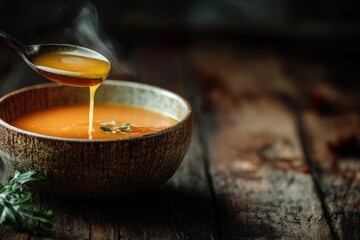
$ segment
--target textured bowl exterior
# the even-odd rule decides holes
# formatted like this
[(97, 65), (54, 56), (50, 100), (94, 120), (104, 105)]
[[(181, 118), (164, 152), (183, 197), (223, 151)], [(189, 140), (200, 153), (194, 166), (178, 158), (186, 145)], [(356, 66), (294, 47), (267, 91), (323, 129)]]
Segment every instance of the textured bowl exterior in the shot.
[(112, 140), (84, 140), (59, 138), (30, 133), (9, 125), (8, 122), (15, 118), (32, 111), (58, 105), (88, 102), (88, 93), (87, 89), (67, 87), (53, 84), (43, 84), (16, 91), (3, 97), (0, 101), (0, 156), (8, 167), (13, 170), (25, 171), (33, 169), (46, 176), (46, 180), (32, 185), (36, 190), (44, 193), (69, 197), (84, 198), (102, 198), (126, 196), (147, 192), (165, 183), (174, 173), (180, 164), (189, 146), (191, 139), (192, 117), (191, 108), (187, 102), (178, 95), (162, 89), (142, 84), (108, 80), (99, 88), (95, 102), (108, 103), (125, 103), (163, 112), (177, 119), (178, 123), (164, 130), (143, 136), (126, 139)]

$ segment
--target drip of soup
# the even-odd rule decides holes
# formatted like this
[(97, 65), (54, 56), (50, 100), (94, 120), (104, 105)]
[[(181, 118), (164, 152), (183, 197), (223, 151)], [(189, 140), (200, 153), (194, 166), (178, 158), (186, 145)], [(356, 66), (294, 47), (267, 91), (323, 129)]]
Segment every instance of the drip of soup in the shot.
[(94, 112), (94, 103), (95, 95), (96, 91), (100, 85), (100, 84), (92, 86), (89, 87), (90, 93), (89, 99), (90, 99), (89, 107), (89, 111), (88, 118), (89, 119), (88, 124), (88, 138), (91, 139), (93, 138), (92, 134), (93, 130), (93, 122), (94, 116), (93, 118)]
[[(92, 139), (115, 139), (139, 136), (155, 132), (167, 128), (176, 123), (176, 120), (163, 114), (149, 110), (133, 106), (112, 104), (96, 104), (94, 115), (94, 128), (92, 135)], [(88, 139), (87, 129), (88, 125), (88, 105), (69, 105), (65, 106), (53, 107), (29, 113), (10, 122), (11, 125), (30, 132), (51, 136), (65, 138)], [(108, 133), (102, 130), (103, 122), (115, 121), (117, 125), (125, 123), (131, 123), (132, 130), (125, 134), (120, 132), (114, 133)]]
[(43, 76), (55, 82), (65, 85), (80, 87), (89, 87), (90, 93), (90, 101), (88, 117), (89, 118), (88, 125), (88, 138), (92, 140), (93, 124), (94, 98), (96, 90), (108, 75), (111, 67), (109, 62), (104, 59), (100, 59), (93, 56), (84, 55), (77, 51), (72, 51), (68, 52), (48, 52), (38, 55), (30, 61), (37, 67)]

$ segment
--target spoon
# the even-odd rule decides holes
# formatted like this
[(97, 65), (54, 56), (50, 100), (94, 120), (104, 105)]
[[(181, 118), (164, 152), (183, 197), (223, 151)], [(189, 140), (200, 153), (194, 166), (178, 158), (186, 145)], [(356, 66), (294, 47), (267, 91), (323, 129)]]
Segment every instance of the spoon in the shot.
[(80, 87), (86, 87), (98, 85), (108, 76), (110, 69), (110, 63), (104, 56), (97, 52), (87, 48), (79, 46), (66, 44), (47, 44), (25, 45), (7, 33), (0, 31), (0, 39), (15, 49), (22, 57), (28, 65), (40, 75), (50, 80), (66, 85)]

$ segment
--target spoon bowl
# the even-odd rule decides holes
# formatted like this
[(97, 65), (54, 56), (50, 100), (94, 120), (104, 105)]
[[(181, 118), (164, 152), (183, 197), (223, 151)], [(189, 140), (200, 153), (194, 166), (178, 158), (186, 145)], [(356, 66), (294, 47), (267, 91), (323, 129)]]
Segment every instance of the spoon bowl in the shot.
[[(97, 52), (87, 48), (79, 46), (66, 44), (47, 44), (25, 45), (7, 33), (0, 31), (0, 39), (15, 49), (22, 57), (28, 65), (40, 75), (52, 81), (60, 83), (64, 85), (80, 87), (87, 87), (97, 85), (99, 84), (107, 77), (110, 70), (110, 63), (104, 56)], [(48, 56), (53, 55), (56, 57), (51, 61), (55, 61), (56, 65), (62, 64), (62, 68), (54, 67), (44, 64), (43, 60), (41, 64), (37, 64), (40, 57)], [(85, 73), (80, 66), (85, 66), (87, 71)], [(98, 69), (99, 64), (101, 64), (101, 70)]]

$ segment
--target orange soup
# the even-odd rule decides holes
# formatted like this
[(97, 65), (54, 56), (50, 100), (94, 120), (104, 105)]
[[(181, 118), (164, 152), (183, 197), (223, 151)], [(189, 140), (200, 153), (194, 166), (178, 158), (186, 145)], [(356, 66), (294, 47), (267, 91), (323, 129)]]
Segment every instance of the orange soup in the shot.
[[(95, 105), (92, 139), (114, 139), (134, 137), (155, 132), (166, 128), (176, 123), (174, 119), (165, 115), (152, 111), (137, 107), (122, 105), (99, 104)], [(88, 105), (71, 105), (65, 106), (55, 107), (33, 112), (18, 118), (10, 122), (10, 124), (21, 129), (32, 132), (45, 135), (66, 138), (89, 139), (88, 128), (89, 121), (88, 117), (89, 111)], [(115, 131), (121, 127), (125, 126), (124, 131)], [(129, 122), (131, 126), (131, 130), (126, 127)]]

